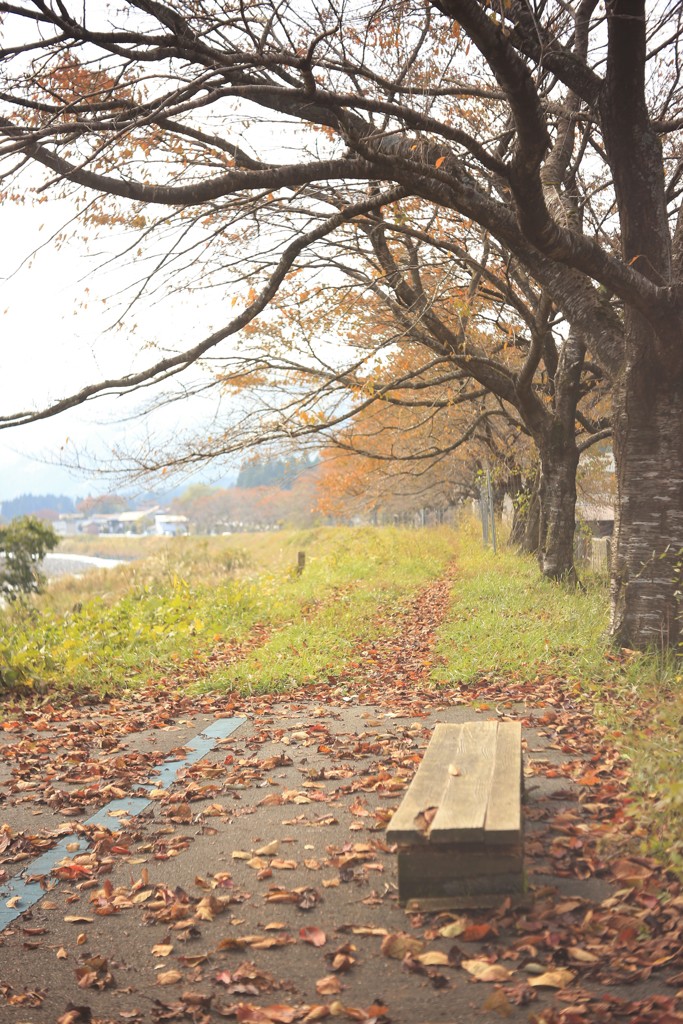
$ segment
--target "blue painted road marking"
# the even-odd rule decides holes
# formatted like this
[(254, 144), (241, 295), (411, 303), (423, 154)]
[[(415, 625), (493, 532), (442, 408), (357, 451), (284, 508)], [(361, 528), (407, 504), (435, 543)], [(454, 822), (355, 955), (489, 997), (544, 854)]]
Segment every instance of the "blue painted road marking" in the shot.
[[(74, 833), (64, 837), (51, 849), (28, 864), (21, 875), (28, 874), (28, 878), (17, 876), (0, 887), (0, 932), (6, 928), (9, 924), (46, 895), (46, 891), (40, 886), (39, 878), (48, 875), (64, 859), (85, 852), (90, 844), (87, 839)], [(218, 741), (232, 734), (245, 722), (246, 718), (224, 718), (213, 722), (187, 743), (183, 745), (187, 752), (182, 759), (175, 758), (162, 762), (152, 780), (135, 788), (151, 792), (156, 789), (168, 789), (177, 779), (182, 770), (202, 759), (217, 745)], [(121, 830), (121, 820), (139, 815), (152, 801), (146, 795), (113, 800), (85, 821), (84, 825), (99, 825), (114, 831)]]

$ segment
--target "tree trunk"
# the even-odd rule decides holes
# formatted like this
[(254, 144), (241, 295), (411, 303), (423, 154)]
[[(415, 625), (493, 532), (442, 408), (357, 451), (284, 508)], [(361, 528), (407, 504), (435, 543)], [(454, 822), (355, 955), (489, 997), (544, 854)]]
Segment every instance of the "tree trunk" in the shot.
[(508, 482), (508, 493), (513, 505), (513, 515), (508, 544), (526, 553), (537, 554), (539, 547), (539, 525), (538, 476), (531, 478), (524, 477), (520, 472), (511, 476)]
[(574, 437), (562, 436), (561, 431), (555, 428), (550, 439), (541, 454), (540, 511), (541, 516), (539, 562), (542, 574), (551, 579), (575, 583), (577, 579), (574, 563), (574, 551), (576, 491), (576, 477), (579, 455)]
[(620, 646), (641, 650), (650, 645), (675, 648), (683, 638), (683, 375), (660, 361), (651, 348), (628, 368), (615, 396), (614, 443), (617, 474), (616, 532), (612, 558), (612, 603), (611, 634)]
[(541, 511), (540, 488), (540, 473), (535, 481), (531, 495), (524, 536), (522, 550), (530, 554), (538, 555), (541, 543)]

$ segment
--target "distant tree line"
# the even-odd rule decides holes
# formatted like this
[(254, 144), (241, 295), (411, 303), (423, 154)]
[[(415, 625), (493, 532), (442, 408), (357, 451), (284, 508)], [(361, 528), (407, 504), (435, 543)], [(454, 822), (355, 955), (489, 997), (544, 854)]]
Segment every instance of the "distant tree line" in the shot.
[(301, 474), (315, 468), (317, 464), (317, 459), (308, 455), (268, 461), (261, 459), (255, 459), (244, 463), (240, 469), (235, 486), (239, 488), (276, 487), (285, 490), (291, 490)]
[(0, 501), (0, 519), (7, 521), (20, 516), (38, 515), (42, 518), (48, 518), (44, 513), (53, 513), (54, 519), (60, 514), (74, 512), (75, 506), (74, 500), (65, 495), (58, 495), (50, 493), (44, 494), (36, 494), (26, 493), (12, 499)]

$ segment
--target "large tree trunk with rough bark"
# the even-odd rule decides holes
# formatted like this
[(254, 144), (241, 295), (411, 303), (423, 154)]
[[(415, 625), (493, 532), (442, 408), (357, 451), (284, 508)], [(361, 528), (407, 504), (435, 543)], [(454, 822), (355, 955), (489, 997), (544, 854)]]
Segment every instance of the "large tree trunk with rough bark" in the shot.
[(551, 579), (575, 583), (577, 578), (574, 563), (574, 551), (576, 492), (576, 475), (579, 458), (579, 451), (576, 440), (576, 410), (580, 393), (581, 375), (585, 352), (585, 346), (582, 336), (572, 332), (561, 349), (554, 378), (555, 392), (553, 415), (546, 422), (537, 439), (541, 460), (540, 501), (540, 531), (539, 562), (542, 574)]
[(576, 477), (579, 455), (573, 435), (564, 437), (558, 430), (541, 454), (540, 510), (540, 544), (538, 555), (542, 574), (550, 579), (575, 583), (577, 578), (574, 563), (574, 553), (576, 490)]
[(615, 396), (614, 441), (617, 476), (616, 533), (612, 559), (612, 636), (622, 646), (639, 650), (650, 645), (675, 648), (683, 639), (683, 376), (662, 365), (651, 349), (627, 370)]

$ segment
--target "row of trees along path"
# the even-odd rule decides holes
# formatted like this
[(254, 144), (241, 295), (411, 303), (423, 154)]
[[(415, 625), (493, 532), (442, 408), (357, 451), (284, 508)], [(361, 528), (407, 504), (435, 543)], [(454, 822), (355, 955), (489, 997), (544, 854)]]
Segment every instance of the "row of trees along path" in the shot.
[[(439, 383), (454, 424), (446, 449), (482, 435), (503, 415), (534, 443), (541, 466), (541, 563), (548, 575), (570, 575), (575, 471), (579, 451), (610, 430), (596, 391), (609, 390), (617, 475), (617, 533), (613, 556), (612, 633), (617, 642), (631, 648), (680, 643), (680, 555), (683, 548), (683, 222), (681, 214), (680, 8), (646, 7), (644, 0), (585, 0), (550, 4), (511, 0), (501, 8), (481, 0), (380, 0), (371, 7), (277, 2), (241, 3), (135, 0), (90, 7), (17, 0), (0, 4), (3, 32), (0, 130), (6, 195), (23, 199), (39, 174), (40, 190), (70, 194), (78, 203), (77, 227), (94, 234), (124, 224), (133, 236), (123, 259), (150, 257), (138, 293), (154, 288), (217, 289), (227, 296), (222, 326), (185, 340), (146, 367), (92, 383), (59, 400), (2, 417), (6, 427), (56, 413), (100, 395), (168, 381), (202, 360), (217, 391), (262, 389), (259, 416), (240, 413), (216, 430), (165, 451), (147, 450), (132, 457), (134, 468), (144, 473), (171, 461), (183, 466), (281, 436), (301, 443), (316, 431), (331, 439), (342, 423), (381, 400), (420, 404), (420, 389)], [(382, 375), (396, 352), (414, 350), (416, 365), (388, 384)], [(376, 307), (376, 330), (348, 339), (348, 321), (363, 322), (365, 304)], [(433, 434), (411, 458), (440, 457), (445, 439)], [(331, 352), (343, 340), (347, 359)]]

